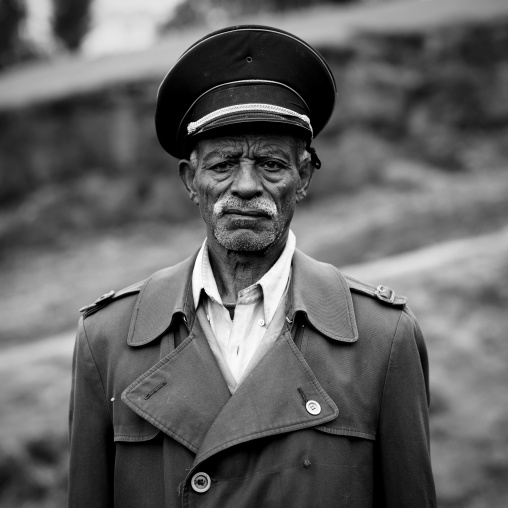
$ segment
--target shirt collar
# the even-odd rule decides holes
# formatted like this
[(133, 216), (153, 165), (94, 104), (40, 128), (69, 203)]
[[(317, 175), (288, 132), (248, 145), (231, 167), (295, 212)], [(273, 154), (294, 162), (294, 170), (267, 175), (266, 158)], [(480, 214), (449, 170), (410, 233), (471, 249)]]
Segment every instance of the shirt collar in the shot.
[[(266, 324), (270, 323), (283, 296), (288, 282), (291, 269), (291, 264), (296, 244), (296, 239), (294, 234), (290, 229), (287, 241), (283, 251), (275, 263), (270, 269), (260, 280), (246, 288), (239, 293), (239, 302), (244, 295), (255, 293), (256, 289), (261, 287), (263, 300), (264, 313)], [(207, 244), (205, 239), (197, 256), (192, 275), (192, 290), (195, 309), (198, 307), (201, 291), (204, 290), (208, 297), (222, 306), (222, 302), (210, 262), (208, 254)]]

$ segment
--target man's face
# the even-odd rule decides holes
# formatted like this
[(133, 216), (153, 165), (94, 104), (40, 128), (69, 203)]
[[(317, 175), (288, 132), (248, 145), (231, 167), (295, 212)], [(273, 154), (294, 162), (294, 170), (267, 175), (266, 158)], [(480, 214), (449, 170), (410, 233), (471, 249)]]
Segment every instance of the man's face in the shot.
[[(239, 136), (207, 138), (199, 142), (196, 152), (197, 159), (191, 163), (181, 162), (182, 177), (193, 200), (199, 204), (201, 213), (209, 231), (222, 246), (232, 251), (264, 251), (287, 234), (296, 203), (304, 196), (312, 172), (308, 162), (299, 163), (297, 140), (293, 136), (247, 134)], [(187, 166), (187, 178), (183, 175)]]

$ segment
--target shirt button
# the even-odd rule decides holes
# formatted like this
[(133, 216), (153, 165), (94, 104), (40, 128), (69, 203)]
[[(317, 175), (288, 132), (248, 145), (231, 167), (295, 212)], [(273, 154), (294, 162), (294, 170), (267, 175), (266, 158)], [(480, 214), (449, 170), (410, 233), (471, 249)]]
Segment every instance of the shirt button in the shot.
[(261, 327), (265, 325), (265, 321), (262, 319), (261, 318), (258, 322), (258, 325), (261, 326)]
[(313, 400), (309, 400), (306, 404), (306, 409), (308, 413), (312, 415), (316, 415), (320, 414), (321, 410), (321, 407), (319, 403)]
[(198, 472), (192, 477), (191, 481), (191, 485), (193, 490), (198, 493), (203, 493), (209, 490), (211, 482), (209, 475), (203, 472)]

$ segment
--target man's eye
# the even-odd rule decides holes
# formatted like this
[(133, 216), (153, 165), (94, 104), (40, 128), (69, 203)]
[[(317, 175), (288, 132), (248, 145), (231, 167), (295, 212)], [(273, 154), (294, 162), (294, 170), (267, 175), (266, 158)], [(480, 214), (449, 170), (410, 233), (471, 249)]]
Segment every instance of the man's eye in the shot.
[(233, 167), (234, 167), (234, 163), (233, 161), (225, 160), (213, 165), (211, 169), (216, 171), (221, 172), (227, 171)]
[(265, 160), (260, 163), (260, 166), (264, 169), (268, 170), (269, 171), (277, 171), (285, 168), (286, 166), (283, 162), (276, 160), (271, 159), (269, 160)]

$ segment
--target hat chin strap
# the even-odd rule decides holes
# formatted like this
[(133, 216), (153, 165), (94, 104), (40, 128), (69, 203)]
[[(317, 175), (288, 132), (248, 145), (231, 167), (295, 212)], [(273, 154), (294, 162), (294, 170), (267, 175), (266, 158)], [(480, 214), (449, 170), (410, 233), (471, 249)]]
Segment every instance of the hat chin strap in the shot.
[(316, 151), (317, 150), (313, 147), (308, 146), (306, 149), (310, 154), (311, 158), (311, 162), (313, 166), (317, 169), (320, 169), (321, 165), (321, 162), (317, 155)]
[(275, 114), (284, 115), (297, 118), (304, 122), (308, 127), (312, 135), (313, 132), (309, 117), (306, 115), (301, 114), (287, 108), (270, 104), (260, 103), (248, 103), (246, 104), (241, 104), (224, 107), (210, 113), (199, 119), (194, 122), (190, 122), (187, 126), (187, 134), (189, 135), (193, 133), (204, 125), (220, 117), (235, 113), (258, 112), (274, 113)]

